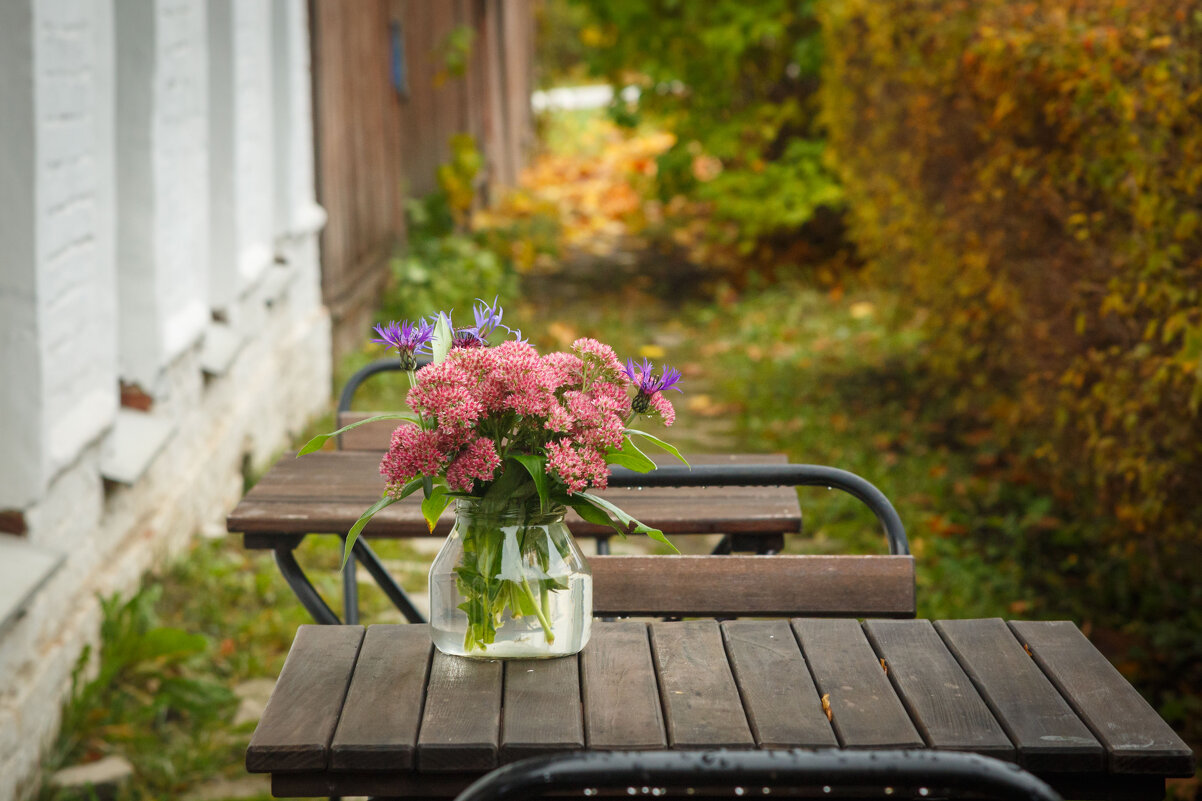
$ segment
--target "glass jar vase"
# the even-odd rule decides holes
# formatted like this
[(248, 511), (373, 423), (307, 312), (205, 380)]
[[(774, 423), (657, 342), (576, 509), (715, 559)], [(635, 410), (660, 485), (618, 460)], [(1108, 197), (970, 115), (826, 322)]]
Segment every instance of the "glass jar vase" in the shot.
[(447, 654), (476, 658), (551, 658), (578, 653), (589, 640), (592, 618), (592, 580), (589, 566), (565, 523), (563, 506), (541, 511), (537, 498), (497, 504), (478, 499), (457, 500), (454, 527), (431, 566), (429, 580), (431, 637), (436, 647)]

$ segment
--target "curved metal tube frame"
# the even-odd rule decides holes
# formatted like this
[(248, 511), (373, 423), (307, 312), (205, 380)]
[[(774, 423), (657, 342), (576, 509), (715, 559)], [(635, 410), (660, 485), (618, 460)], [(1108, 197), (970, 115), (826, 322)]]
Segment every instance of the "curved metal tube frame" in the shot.
[[(355, 393), (361, 384), (373, 375), (383, 372), (402, 371), (399, 361), (394, 357), (376, 359), (358, 370), (348, 379), (340, 394), (337, 409), (339, 413), (349, 411)], [(418, 369), (430, 363), (430, 358), (423, 356), (417, 357)]]
[(748, 751), (723, 749), (711, 751), (583, 752), (529, 758), (494, 770), (467, 788), (455, 801), (500, 801), (540, 797), (546, 793), (569, 791), (632, 788), (658, 795), (670, 788), (734, 789), (739, 788), (814, 788), (817, 796), (827, 796), (832, 788), (855, 790), (857, 797), (892, 797), (901, 789), (921, 796), (983, 797), (1014, 801), (1060, 801), (1060, 795), (1047, 784), (1016, 765), (981, 755), (957, 752), (881, 750), (857, 751), (833, 749)]
[(661, 467), (649, 473), (640, 473), (623, 468), (616, 468), (611, 471), (609, 487), (701, 487), (713, 485), (738, 486), (822, 486), (841, 490), (853, 496), (869, 507), (883, 526), (891, 554), (898, 555), (910, 553), (904, 526), (893, 505), (881, 491), (865, 479), (849, 471), (826, 466), (802, 464), (781, 464), (777, 465), (700, 465), (692, 467), (678, 466)]

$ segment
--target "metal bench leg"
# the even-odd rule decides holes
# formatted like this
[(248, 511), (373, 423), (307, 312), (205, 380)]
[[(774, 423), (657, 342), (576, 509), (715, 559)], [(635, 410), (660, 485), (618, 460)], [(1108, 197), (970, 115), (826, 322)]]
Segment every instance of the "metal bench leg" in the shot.
[(274, 552), (277, 566), (296, 596), (317, 623), (338, 625), (341, 621), (316, 590), (297, 562), (290, 548), (275, 548)]
[[(427, 622), (420, 612), (416, 609), (407, 595), (388, 572), (377, 556), (367, 544), (364, 538), (360, 537), (356, 541), (352, 551), (356, 560), (361, 563), (394, 605), (410, 623), (423, 623)], [(349, 561), (348, 567), (354, 563)]]

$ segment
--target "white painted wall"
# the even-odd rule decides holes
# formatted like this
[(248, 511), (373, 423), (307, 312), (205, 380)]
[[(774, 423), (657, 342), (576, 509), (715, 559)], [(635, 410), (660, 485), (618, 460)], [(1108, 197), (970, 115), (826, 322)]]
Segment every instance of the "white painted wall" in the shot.
[(207, 293), (209, 219), (208, 188), (207, 40), (203, 0), (122, 0), (116, 4), (117, 90), (118, 223), (120, 365), (122, 377), (154, 395), (160, 390), (164, 367), (199, 339), (210, 316)]
[(272, 17), (270, 0), (234, 0), (232, 8), (233, 103), (235, 132), (234, 147), (234, 183), (239, 269), (244, 286), (251, 285), (260, 278), (273, 259), (273, 171), (272, 126), (273, 101), (272, 86)]
[(0, 11), (0, 136), (5, 148), (0, 185), (0, 259), (4, 260), (0, 276), (0, 365), (5, 366), (0, 399), (0, 440), (9, 444), (0, 466), (0, 508), (27, 505), (43, 493), (50, 479), (110, 426), (117, 407), (115, 305), (112, 199), (112, 105), (114, 92), (109, 4), (53, 0), (36, 2), (5, 3)]
[[(24, 542), (66, 555), (63, 567), (28, 603), (24, 617), (0, 632), (0, 801), (26, 798), (35, 791), (40, 753), (53, 737), (72, 666), (85, 644), (98, 636), (97, 595), (132, 591), (148, 566), (182, 548), (197, 529), (223, 529), (223, 517), (240, 496), (243, 458), (262, 466), (329, 400), (329, 318), (321, 303), (317, 236), (325, 215), (314, 201), (307, 6), (300, 0), (2, 0), (0, 12), (0, 287), (0, 512), (16, 513), (25, 523)], [(119, 383), (136, 384), (153, 400), (150, 416), (119, 407)], [(140, 451), (131, 417), (162, 432), (163, 448)], [(126, 479), (111, 481), (114, 454), (123, 454)]]
[(310, 74), (311, 67), (308, 26), (305, 0), (273, 0), (274, 63), (272, 72), (276, 77), (273, 116), (275, 151), (275, 198), (274, 221), (276, 234), (282, 236), (297, 232), (309, 232), (323, 227), (326, 217), (324, 210), (315, 203), (315, 172), (313, 138), (312, 95), (310, 81), (301, 78)]

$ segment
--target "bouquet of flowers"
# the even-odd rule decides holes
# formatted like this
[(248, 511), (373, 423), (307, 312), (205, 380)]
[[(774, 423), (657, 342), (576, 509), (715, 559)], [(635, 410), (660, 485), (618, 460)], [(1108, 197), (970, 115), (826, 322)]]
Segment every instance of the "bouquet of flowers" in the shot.
[[(517, 508), (525, 520), (568, 506), (587, 521), (612, 527), (618, 534), (641, 533), (671, 546), (661, 531), (643, 525), (606, 499), (587, 490), (606, 488), (610, 464), (645, 472), (656, 467), (639, 446), (656, 445), (685, 462), (676, 447), (632, 425), (639, 419), (656, 419), (670, 427), (676, 414), (665, 392), (679, 389), (680, 373), (668, 366), (658, 370), (647, 361), (621, 363), (611, 347), (588, 337), (576, 340), (569, 351), (541, 355), (515, 331), (502, 324), (502, 307), (479, 300), (473, 309), (474, 325), (456, 328), (449, 313), (440, 313), (429, 321), (390, 323), (376, 327), (379, 342), (395, 349), (412, 385), (407, 398), (412, 412), (378, 416), (311, 440), (299, 454), (315, 451), (330, 437), (373, 420), (401, 419), (379, 469), (388, 483), (383, 497), (364, 512), (345, 540), (344, 565), (359, 533), (376, 512), (420, 490), (424, 493), (421, 509), (431, 531), (442, 512), (455, 499), (486, 516)], [(504, 615), (538, 617), (548, 643), (555, 637), (545, 613), (549, 594), (566, 588), (548, 571), (555, 547), (524, 543), (526, 529), (519, 525), (517, 550), (534, 552), (543, 563), (534, 585), (507, 568), (505, 535), (484, 526), (467, 532), (466, 555), (456, 569), (469, 625), (465, 645), (486, 647)], [(418, 371), (418, 354), (430, 356), (430, 364)]]

